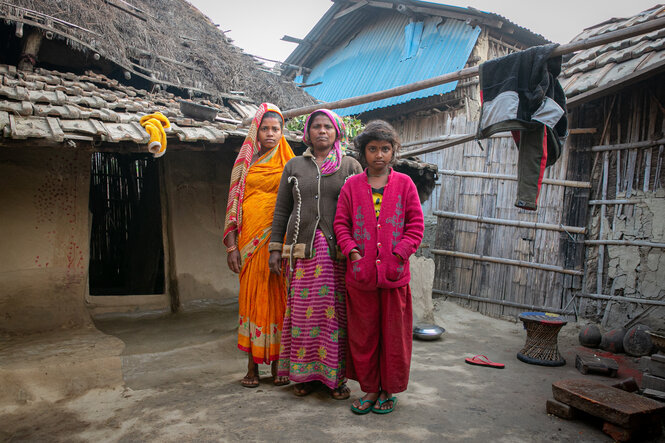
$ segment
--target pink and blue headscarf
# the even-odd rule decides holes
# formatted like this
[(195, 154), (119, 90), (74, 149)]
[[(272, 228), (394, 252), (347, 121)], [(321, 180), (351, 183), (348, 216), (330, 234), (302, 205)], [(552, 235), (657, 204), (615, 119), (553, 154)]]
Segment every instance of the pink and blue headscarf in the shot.
[(333, 146), (328, 156), (324, 161), (320, 168), (322, 175), (330, 175), (340, 169), (342, 157), (346, 154), (348, 146), (348, 137), (346, 131), (346, 127), (343, 121), (337, 114), (330, 110), (326, 109), (320, 109), (311, 113), (306, 119), (303, 134), (303, 141), (306, 145), (312, 147), (309, 135), (309, 123), (312, 118), (318, 114), (324, 114), (330, 119), (336, 131), (337, 136)]

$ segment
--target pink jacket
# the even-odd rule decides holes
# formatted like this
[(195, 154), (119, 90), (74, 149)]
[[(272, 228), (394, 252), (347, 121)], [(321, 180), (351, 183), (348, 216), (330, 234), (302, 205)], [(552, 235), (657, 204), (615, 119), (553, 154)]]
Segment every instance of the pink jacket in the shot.
[(350, 177), (342, 188), (333, 225), (338, 245), (344, 255), (348, 257), (352, 249), (357, 249), (363, 257), (356, 261), (347, 261), (346, 279), (347, 285), (360, 289), (393, 288), (405, 286), (410, 283), (409, 257), (416, 251), (422, 240), (424, 231), (424, 219), (417, 191), (413, 182), (407, 175), (391, 170), (385, 187), (378, 222), (375, 213), (371, 190), (366, 172)]

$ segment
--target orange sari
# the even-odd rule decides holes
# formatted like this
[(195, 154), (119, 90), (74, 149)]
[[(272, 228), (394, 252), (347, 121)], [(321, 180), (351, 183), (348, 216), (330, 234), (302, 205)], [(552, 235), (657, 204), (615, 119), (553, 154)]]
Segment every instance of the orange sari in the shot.
[(282, 137), (280, 143), (251, 166), (247, 173), (242, 207), (243, 217), (238, 243), (242, 262), (240, 278), (238, 348), (251, 353), (254, 363), (269, 363), (279, 358), (281, 332), (284, 312), (286, 307), (286, 285), (285, 278), (271, 273), (268, 266), (269, 258), (268, 244), (270, 237), (274, 208), (282, 172), (285, 165), (294, 155), (287, 141)]

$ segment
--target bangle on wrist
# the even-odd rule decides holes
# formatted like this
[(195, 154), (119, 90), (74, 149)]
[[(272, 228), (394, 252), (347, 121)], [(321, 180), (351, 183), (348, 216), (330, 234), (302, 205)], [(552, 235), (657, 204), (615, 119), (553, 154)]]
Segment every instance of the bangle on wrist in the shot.
[(234, 251), (238, 249), (238, 247), (237, 245), (233, 245), (231, 246), (226, 248), (226, 252), (229, 253)]

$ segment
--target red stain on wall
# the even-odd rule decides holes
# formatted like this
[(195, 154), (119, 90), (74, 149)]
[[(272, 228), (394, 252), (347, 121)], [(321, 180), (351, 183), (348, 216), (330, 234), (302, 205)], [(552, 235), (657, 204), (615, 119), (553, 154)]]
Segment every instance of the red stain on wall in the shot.
[[(70, 271), (81, 272), (85, 270), (85, 260), (82, 250), (77, 242), (81, 240), (76, 235), (78, 218), (77, 213), (78, 187), (81, 174), (89, 172), (80, 167), (79, 156), (83, 153), (76, 153), (74, 162), (71, 156), (66, 154), (54, 155), (46, 159), (45, 163), (47, 166), (41, 183), (37, 188), (33, 197), (33, 203), (36, 210), (35, 231), (42, 231), (46, 229), (50, 229), (44, 234), (35, 234), (44, 236), (45, 242), (39, 251), (40, 255), (35, 255), (35, 264), (39, 267), (48, 267), (53, 254), (59, 255), (57, 250), (64, 251), (67, 257), (66, 268)], [(67, 224), (70, 228), (68, 234), (61, 233), (57, 235), (57, 229), (64, 229)], [(50, 255), (50, 251), (56, 251)]]

